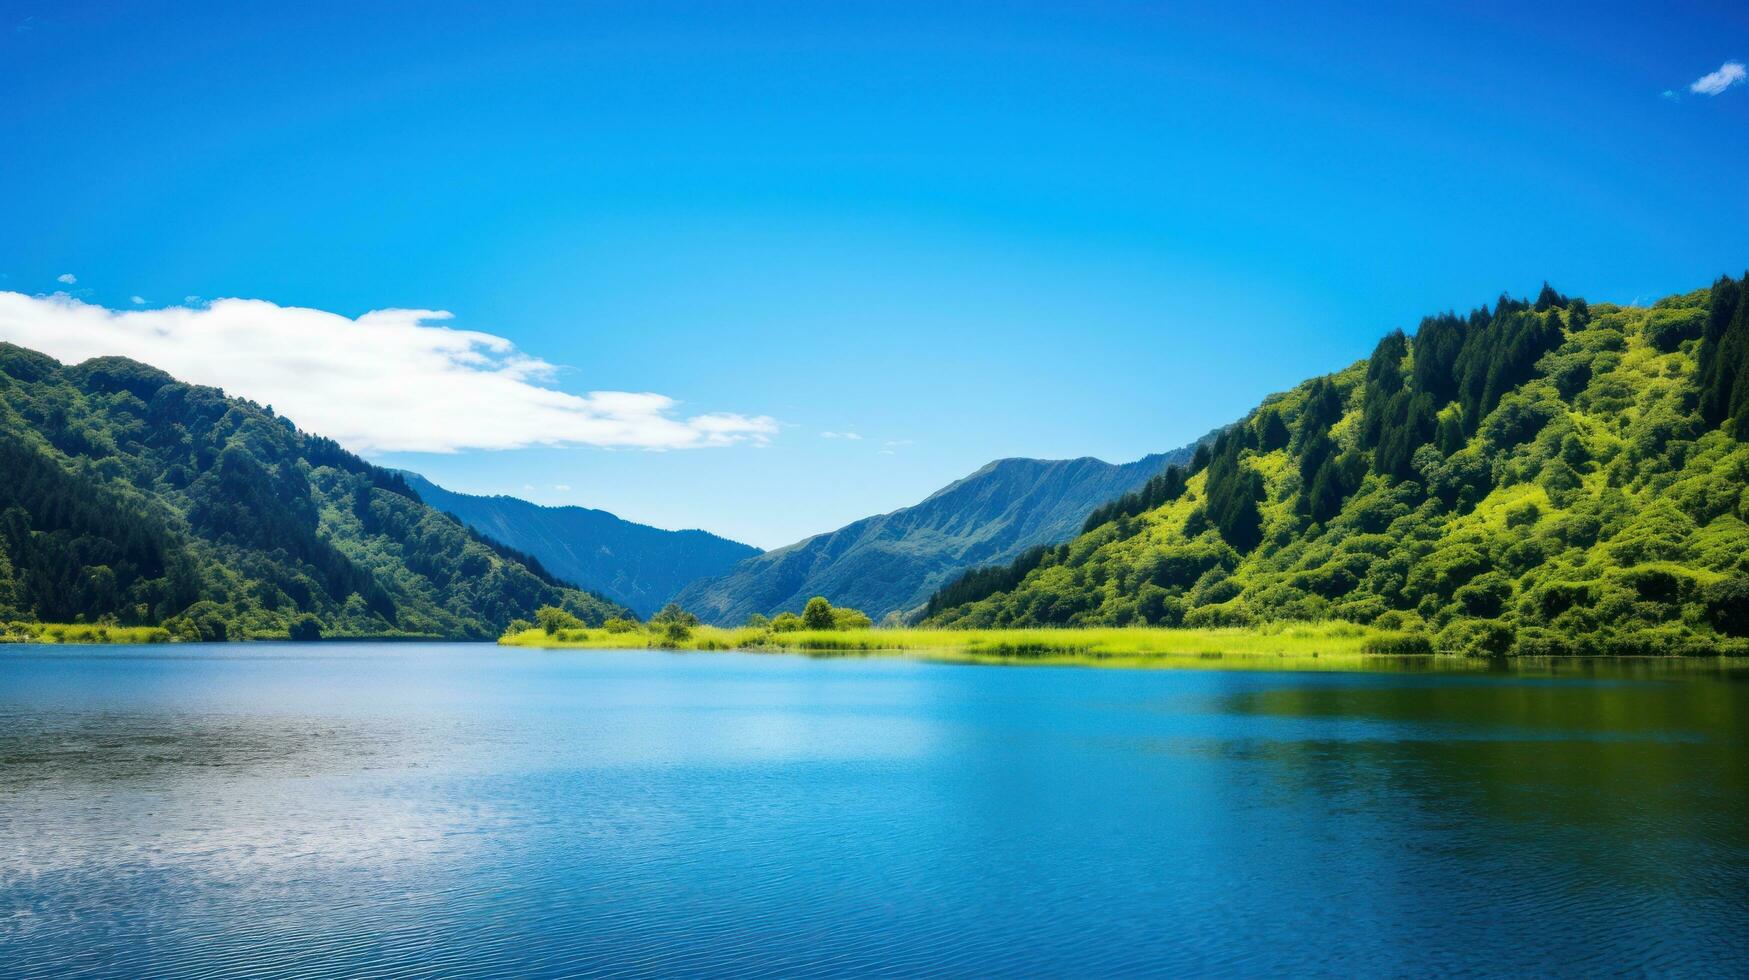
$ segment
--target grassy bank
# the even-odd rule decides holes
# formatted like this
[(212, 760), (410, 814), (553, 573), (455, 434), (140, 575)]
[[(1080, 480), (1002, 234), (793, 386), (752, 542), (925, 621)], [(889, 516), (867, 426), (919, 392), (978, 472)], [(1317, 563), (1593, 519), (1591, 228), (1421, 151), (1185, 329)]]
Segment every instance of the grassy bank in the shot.
[(501, 638), (502, 645), (554, 649), (621, 649), (660, 648), (703, 651), (724, 650), (791, 652), (830, 655), (904, 655), (978, 663), (1061, 663), (1148, 667), (1207, 666), (1215, 660), (1225, 667), (1355, 667), (1382, 657), (1418, 656), (1430, 661), (1462, 658), (1434, 658), (1422, 640), (1406, 634), (1340, 623), (1250, 628), (1177, 629), (1154, 628), (898, 629), (775, 632), (761, 629), (698, 627), (685, 639), (669, 644), (658, 634), (647, 631), (613, 632), (603, 629), (562, 630), (554, 636), (536, 628)]
[(25, 622), (12, 622), (0, 625), (0, 643), (95, 644), (134, 644), (165, 643), (171, 640), (171, 634), (162, 627), (148, 626), (133, 627), (93, 624), (49, 624)]
[[(93, 624), (62, 624), (16, 621), (0, 624), (0, 643), (77, 644), (149, 644), (199, 642), (176, 636), (162, 626), (124, 626)], [(391, 634), (339, 634), (320, 637), (323, 641), (418, 642), (442, 642), (449, 638), (432, 634), (395, 633)], [(286, 641), (291, 639), (284, 631), (232, 637), (233, 642), (268, 641)]]

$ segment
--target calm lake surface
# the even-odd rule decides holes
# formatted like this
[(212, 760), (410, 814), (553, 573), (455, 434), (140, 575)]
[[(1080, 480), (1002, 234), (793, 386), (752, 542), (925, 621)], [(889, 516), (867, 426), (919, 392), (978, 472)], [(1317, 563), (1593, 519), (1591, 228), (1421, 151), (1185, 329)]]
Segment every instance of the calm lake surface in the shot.
[(816, 659), (770, 655), (512, 651), (484, 645), (258, 645), (190, 648), (0, 648), (0, 974), (23, 976), (777, 974), (1450, 973), (1743, 975), (1749, 968), (1749, 675), (1601, 664), (1530, 673), (1305, 673), (976, 667), (891, 659)]

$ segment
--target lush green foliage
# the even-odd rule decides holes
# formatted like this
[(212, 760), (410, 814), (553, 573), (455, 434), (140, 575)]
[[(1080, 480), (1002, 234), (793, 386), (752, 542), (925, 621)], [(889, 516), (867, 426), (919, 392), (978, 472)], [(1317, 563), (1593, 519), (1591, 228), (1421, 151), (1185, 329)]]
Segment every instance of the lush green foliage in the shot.
[[(1051, 546), (1041, 545), (1028, 550), (1009, 564), (987, 566), (969, 570), (931, 596), (925, 608), (925, 616), (932, 616), (946, 609), (972, 602), (1012, 589), (1022, 581), (1026, 575), (1065, 545)], [(1128, 501), (1138, 495), (1131, 493), (1113, 504), (1120, 504)], [(1175, 466), (1169, 472), (1178, 472)]]
[[(769, 621), (767, 628), (774, 632), (785, 633), (800, 631), (843, 631), (868, 629), (872, 627), (872, 619), (860, 610), (844, 607), (834, 607), (823, 596), (815, 596), (808, 601), (800, 615), (788, 612), (781, 613)], [(748, 626), (756, 625), (753, 618), (749, 617)]]
[(1407, 632), (1450, 654), (1743, 652), (1749, 632), (1749, 450), (1738, 438), (1749, 434), (1749, 303), (1739, 300), (1741, 284), (1727, 277), (1713, 287), (1637, 309), (1570, 300), (1545, 286), (1535, 302), (1506, 298), (1464, 316), (1445, 314), (1425, 319), (1413, 338), (1389, 334), (1366, 360), (1273, 397), (1202, 452), (1182, 482), (1100, 508), (1078, 540), (1028, 556), (1027, 564), (980, 571), (937, 593), (927, 623), (960, 628), (1147, 624), (1216, 627), (1287, 621), (1344, 620)]
[(699, 625), (698, 618), (675, 603), (670, 602), (650, 618), (649, 624), (652, 630), (658, 632), (664, 646), (675, 647), (690, 638), (693, 629)]
[(1709, 425), (1724, 425), (1739, 438), (1749, 438), (1749, 298), (1743, 295), (1749, 274), (1741, 282), (1723, 277), (1713, 288), (1713, 301), (1706, 317), (1699, 354), (1700, 366), (1699, 408), (1702, 419)]
[(422, 503), (398, 475), (367, 464), (326, 439), (305, 434), (267, 408), (175, 380), (161, 371), (121, 358), (99, 358), (71, 367), (14, 345), (0, 346), (0, 619), (161, 627), (175, 640), (402, 635), (485, 639), (542, 605), (563, 606), (584, 623), (597, 623), (624, 610), (598, 597), (565, 587), (525, 556), (504, 548)]

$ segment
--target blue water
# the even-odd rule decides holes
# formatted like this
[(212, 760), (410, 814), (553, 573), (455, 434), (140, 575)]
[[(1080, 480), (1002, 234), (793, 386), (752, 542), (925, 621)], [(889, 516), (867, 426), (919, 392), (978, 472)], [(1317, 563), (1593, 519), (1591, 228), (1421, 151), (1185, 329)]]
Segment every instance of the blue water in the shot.
[(1733, 673), (1597, 666), (1546, 674), (1156, 672), (994, 667), (764, 655), (506, 651), (491, 646), (331, 644), (109, 649), (0, 648), (0, 966), (7, 976), (477, 976), (775, 974), (1077, 975), (1110, 974), (1749, 973), (1749, 683)]

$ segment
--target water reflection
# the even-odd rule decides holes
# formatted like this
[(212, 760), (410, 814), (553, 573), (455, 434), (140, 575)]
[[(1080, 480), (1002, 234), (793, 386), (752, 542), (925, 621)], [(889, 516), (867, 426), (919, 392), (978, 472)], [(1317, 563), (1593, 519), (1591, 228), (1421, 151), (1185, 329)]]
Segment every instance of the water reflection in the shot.
[[(1696, 947), (1737, 960), (1746, 950), (1742, 936), (1713, 933), (1699, 923), (1737, 919), (1749, 892), (1745, 860), (1749, 853), (1749, 699), (1743, 685), (1672, 676), (1653, 664), (1569, 664), (1545, 673), (1583, 676), (1573, 680), (1527, 679), (1520, 674), (1429, 683), (1356, 679), (1341, 684), (1280, 686), (1232, 694), (1224, 707), (1237, 715), (1300, 723), (1293, 737), (1232, 741), (1213, 750), (1224, 757), (1261, 765), (1280, 800), (1306, 801), (1407, 826), (1415, 853), (1403, 863), (1415, 874), (1426, 874), (1430, 864), (1457, 868), (1454, 915), (1538, 916), (1549, 922), (1544, 940), (1571, 949), (1571, 967), (1615, 968), (1623, 947), (1666, 958), (1639, 964), (1664, 969), (1692, 966)], [(1614, 945), (1599, 948), (1575, 922), (1613, 921)]]
[(1331, 674), (989, 669), (898, 660), (630, 653), (508, 654), (486, 647), (356, 647), (296, 654), (228, 647), (218, 657), (54, 654), (0, 659), (0, 974), (135, 976), (196, 974), (554, 976), (613, 971), (653, 974), (1515, 973), (1678, 972), (1740, 974), (1749, 963), (1748, 687), (1733, 678), (1636, 664), (1530, 665), (1513, 672)]

